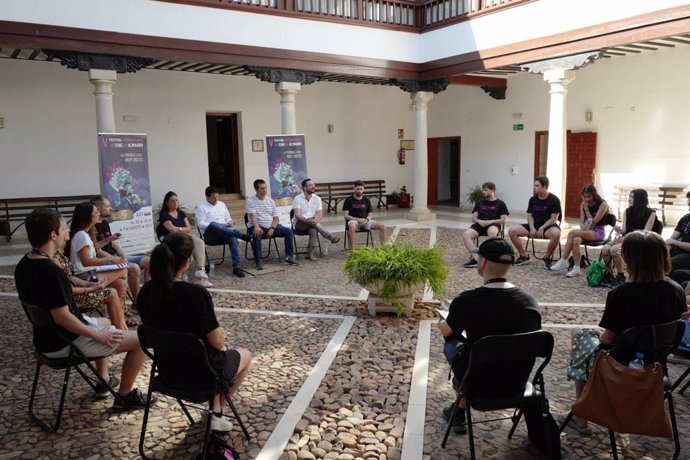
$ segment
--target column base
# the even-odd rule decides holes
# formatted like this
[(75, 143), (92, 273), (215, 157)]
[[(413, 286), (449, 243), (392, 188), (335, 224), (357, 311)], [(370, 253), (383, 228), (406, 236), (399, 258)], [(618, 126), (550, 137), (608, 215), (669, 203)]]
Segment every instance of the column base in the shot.
[(420, 211), (416, 211), (412, 210), (411, 212), (405, 214), (405, 219), (421, 222), (434, 221), (436, 220), (436, 214), (431, 212), (428, 210)]

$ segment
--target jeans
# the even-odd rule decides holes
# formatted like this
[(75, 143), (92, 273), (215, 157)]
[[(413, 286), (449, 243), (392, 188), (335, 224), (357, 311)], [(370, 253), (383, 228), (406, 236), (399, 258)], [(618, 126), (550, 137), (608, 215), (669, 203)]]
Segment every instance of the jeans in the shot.
[(241, 264), (241, 260), (237, 238), (243, 235), (243, 233), (234, 228), (225, 226), (225, 225), (218, 222), (211, 222), (204, 233), (204, 239), (208, 244), (215, 245), (223, 243), (224, 244), (228, 244), (230, 248), (233, 268), (238, 268)]
[(465, 342), (459, 339), (449, 339), (445, 341), (443, 351), (448, 363), (452, 365), (454, 356), (455, 356), (456, 352), (459, 347), (464, 346)]
[[(273, 237), (283, 237), (284, 239), (285, 251), (286, 257), (290, 257), (294, 255), (294, 242), (292, 229), (278, 224), (273, 232)], [(252, 248), (254, 256), (257, 261), (262, 258), (262, 252), (261, 239), (266, 238), (266, 233), (268, 232), (268, 228), (260, 227), (262, 231), (262, 236), (259, 238), (254, 237), (254, 227), (248, 227), (248, 233), (252, 238)]]

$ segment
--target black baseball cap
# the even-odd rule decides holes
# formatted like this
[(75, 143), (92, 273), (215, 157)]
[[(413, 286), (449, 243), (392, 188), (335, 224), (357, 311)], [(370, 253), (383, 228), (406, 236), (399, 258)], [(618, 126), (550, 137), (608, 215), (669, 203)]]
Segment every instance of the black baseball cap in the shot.
[[(472, 249), (471, 253), (480, 255), (486, 259), (493, 262), (503, 264), (512, 264), (514, 261), (514, 251), (512, 247), (505, 239), (498, 237), (492, 237), (481, 243), (478, 248)], [(510, 260), (501, 256), (510, 255)]]

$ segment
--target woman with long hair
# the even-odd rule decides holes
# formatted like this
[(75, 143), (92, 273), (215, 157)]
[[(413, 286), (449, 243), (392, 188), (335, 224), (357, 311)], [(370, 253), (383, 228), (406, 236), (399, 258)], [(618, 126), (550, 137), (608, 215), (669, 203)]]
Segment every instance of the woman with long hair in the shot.
[(625, 282), (624, 265), (623, 259), (620, 254), (623, 237), (629, 233), (638, 230), (650, 231), (654, 229), (659, 234), (662, 226), (658, 220), (655, 211), (649, 207), (647, 190), (642, 189), (634, 189), (629, 193), (628, 207), (625, 211), (621, 227), (616, 227), (616, 231), (620, 233), (621, 236), (613, 240), (611, 244), (602, 246), (602, 259), (608, 266), (612, 260), (617, 273), (616, 278), (609, 284), (609, 287), (615, 287)]
[(205, 269), (205, 242), (200, 238), (193, 235), (192, 228), (185, 212), (179, 209), (179, 203), (178, 196), (173, 191), (169, 191), (165, 195), (159, 215), (159, 223), (157, 229), (157, 233), (159, 237), (164, 236), (170, 233), (184, 233), (190, 236), (194, 243), (194, 249), (193, 253), (197, 268), (194, 275), (197, 279), (197, 283), (205, 287), (212, 287)]
[[(126, 260), (121, 257), (111, 255), (100, 249), (96, 249), (92, 234), (96, 223), (100, 222), (100, 213), (97, 207), (88, 202), (76, 205), (72, 217), (69, 234), (70, 238), (66, 244), (65, 253), (68, 253), (74, 269), (74, 275), (83, 280), (102, 282), (103, 286), (113, 287), (117, 292), (123, 314), (122, 318), (110, 318), (118, 329), (127, 330), (124, 318), (126, 307), (125, 301), (127, 285), (127, 275)], [(114, 265), (112, 270), (95, 272), (94, 267), (105, 266)], [(126, 264), (121, 268), (115, 268), (119, 264)]]
[[(234, 395), (242, 382), (250, 365), (251, 355), (247, 348), (227, 349), (225, 343), (225, 333), (217, 321), (211, 296), (204, 287), (183, 281), (181, 277), (191, 264), (194, 245), (192, 238), (185, 233), (177, 232), (166, 235), (161, 243), (152, 251), (150, 268), (151, 280), (144, 285), (139, 295), (138, 306), (143, 323), (154, 328), (178, 332), (189, 332), (204, 341), (207, 350), (209, 362), (219, 373), (229, 391), (230, 396)], [(212, 408), (211, 429), (217, 431), (231, 431), (232, 425), (222, 413), (226, 400), (220, 393), (215, 399)]]
[[(601, 348), (610, 348), (614, 343), (617, 336), (625, 330), (632, 327), (665, 323), (676, 320), (687, 310), (685, 293), (679, 284), (666, 277), (671, 267), (667, 245), (657, 233), (646, 231), (635, 231), (624, 236), (621, 252), (629, 274), (629, 280), (608, 292), (604, 312), (599, 324), (603, 332), (591, 329), (581, 329), (573, 337), (570, 365), (568, 369), (568, 378), (574, 380), (576, 396), (579, 397), (586, 383), (588, 374), (587, 364), (594, 361), (589, 359)], [(590, 431), (586, 421), (573, 417), (572, 426), (584, 434)]]
[(569, 267), (568, 259), (571, 253), (575, 262), (572, 268), (566, 272), (566, 277), (573, 277), (580, 274), (580, 265), (581, 251), (580, 246), (582, 241), (600, 241), (604, 239), (605, 233), (605, 226), (600, 222), (608, 213), (609, 208), (607, 204), (598, 193), (596, 187), (592, 184), (587, 184), (582, 191), (582, 202), (580, 208), (580, 228), (570, 230), (568, 234), (566, 243), (562, 253), (562, 258), (554, 264), (549, 267), (549, 270), (555, 271), (565, 269)]

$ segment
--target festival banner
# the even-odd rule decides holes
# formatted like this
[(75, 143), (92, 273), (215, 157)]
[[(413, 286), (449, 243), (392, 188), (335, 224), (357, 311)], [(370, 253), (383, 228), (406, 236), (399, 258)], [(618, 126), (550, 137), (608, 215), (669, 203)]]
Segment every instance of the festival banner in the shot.
[(267, 153), (268, 159), (269, 185), (272, 197), (277, 204), (281, 225), (290, 226), (289, 215), (294, 197), (302, 192), (301, 187), (301, 182), (308, 177), (307, 173), (305, 135), (293, 134), (295, 135), (274, 135), (266, 136)]
[(113, 209), (112, 215), (109, 219), (112, 234), (121, 233), (118, 244), (127, 255), (144, 253), (152, 250), (155, 244), (148, 162), (147, 134), (140, 134), (99, 133), (98, 144), (101, 176), (100, 177), (101, 193), (109, 200)]

